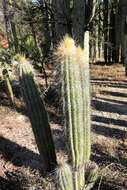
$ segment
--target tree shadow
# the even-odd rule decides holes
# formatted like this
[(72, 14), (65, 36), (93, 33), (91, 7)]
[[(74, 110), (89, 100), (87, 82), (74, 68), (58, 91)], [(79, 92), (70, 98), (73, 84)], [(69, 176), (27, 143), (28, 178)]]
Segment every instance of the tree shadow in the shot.
[(101, 146), (98, 145), (100, 144), (94, 144), (93, 143), (92, 148), (91, 160), (96, 162), (96, 163), (100, 165), (115, 162), (113, 163), (117, 163), (118, 162), (117, 158), (113, 157), (110, 155), (106, 153), (104, 153)]
[(92, 131), (96, 133), (97, 134), (102, 135), (106, 137), (114, 138), (119, 139), (124, 139), (125, 137), (125, 131), (119, 130), (121, 129), (116, 129), (107, 127), (100, 125), (101, 126), (95, 125), (92, 126)]
[(10, 103), (7, 96), (4, 92), (2, 94), (0, 91), (0, 106), (3, 106), (15, 111), (18, 111), (16, 112), (20, 113), (24, 115), (27, 115), (27, 111), (23, 102), (21, 99), (21, 97), (19, 98), (14, 97), (14, 101), (15, 101), (13, 105), (10, 105)]
[[(112, 156), (108, 151), (104, 149), (103, 144), (98, 144), (96, 143), (92, 145), (91, 157), (91, 161), (93, 161), (97, 163), (98, 165), (104, 169), (105, 168), (108, 166), (112, 165), (112, 164), (116, 166), (117, 169), (121, 170), (122, 167), (126, 168), (127, 164), (127, 160), (121, 156), (121, 147), (118, 147), (117, 151), (116, 149), (116, 156)], [(112, 175), (109, 172), (109, 178), (105, 177), (104, 176), (101, 182), (101, 190), (119, 190), (123, 188), (123, 184), (116, 181), (113, 180), (115, 179), (110, 180), (110, 175)], [(97, 180), (93, 189), (94, 190), (98, 190), (99, 184), (100, 186), (100, 182), (101, 181)], [(103, 131), (103, 135), (106, 136), (108, 136), (107, 133)], [(112, 171), (113, 172), (115, 172), (115, 168), (113, 166)], [(99, 134), (101, 133), (99, 129)], [(107, 132), (109, 129), (108, 127)], [(110, 131), (111, 133), (113, 132), (111, 131)], [(118, 130), (117, 132), (119, 132)], [(110, 170), (108, 171), (110, 172)], [(98, 134), (98, 131), (97, 132)], [(109, 136), (110, 136), (111, 134)]]
[(14, 175), (13, 178), (10, 178), (6, 179), (2, 177), (0, 177), (0, 190), (23, 190), (22, 185), (22, 183), (20, 179), (17, 177), (20, 177), (13, 174)]
[(115, 125), (127, 127), (127, 121), (119, 119), (108, 118), (100, 116), (93, 115), (92, 118), (92, 120), (100, 123), (112, 124)]
[(117, 96), (118, 98), (118, 96), (122, 98), (122, 97), (126, 97), (127, 99), (127, 94), (125, 93), (119, 92), (115, 92), (107, 91), (103, 90), (102, 92), (108, 95), (115, 96)]
[(115, 163), (120, 165), (120, 164), (124, 166), (125, 168), (127, 165), (127, 160), (123, 158), (119, 159), (119, 155), (118, 158), (110, 155), (108, 152), (104, 152), (103, 149), (103, 147), (98, 144), (94, 144), (93, 143), (92, 148), (91, 160), (95, 162), (99, 165), (104, 165), (102, 164), (107, 165), (108, 165), (112, 163)]
[(105, 78), (103, 79), (91, 79), (91, 83), (94, 85), (102, 85), (107, 87), (120, 88), (125, 88), (126, 90), (127, 86), (127, 81), (121, 81), (115, 80), (111, 81), (113, 80), (109, 80)]
[[(55, 93), (53, 89), (52, 91), (44, 96), (44, 100), (46, 104), (46, 109), (49, 115), (50, 121), (54, 123), (59, 124), (61, 125), (62, 121), (62, 117), (61, 116), (58, 112), (57, 110), (59, 109), (59, 105), (57, 99), (58, 101), (58, 96), (56, 101), (56, 91)], [(1, 92), (1, 89), (0, 91), (0, 106), (3, 106), (8, 108), (21, 114), (28, 116), (27, 108), (26, 107), (24, 102), (21, 97), (17, 98), (15, 96), (15, 101), (14, 105), (10, 105), (10, 103), (7, 96), (5, 92)]]
[(100, 186), (100, 190), (119, 190), (123, 187), (113, 184), (113, 183), (108, 181), (107, 183), (106, 179), (104, 179), (104, 176), (101, 182), (101, 185), (99, 179), (95, 184), (95, 186), (90, 190), (98, 190), (99, 188), (99, 184)]
[(95, 81), (96, 82), (97, 81), (103, 83), (104, 82), (108, 82), (106, 83), (110, 82), (113, 83), (114, 82), (119, 83), (123, 83), (127, 84), (127, 80), (121, 80), (111, 79), (113, 78), (110, 79), (106, 77), (103, 77), (99, 78), (91, 78), (91, 81)]
[(127, 108), (122, 105), (118, 105), (106, 102), (104, 102), (100, 100), (96, 99), (97, 100), (92, 100), (92, 105), (95, 109), (99, 111), (109, 112), (112, 113), (110, 112), (114, 113), (126, 115), (127, 113)]
[[(103, 61), (96, 61), (94, 64), (95, 66), (98, 65), (103, 66), (107, 64)], [(93, 62), (91, 60), (90, 64), (93, 65)]]
[(21, 167), (19, 166), (30, 167), (32, 169), (36, 169), (40, 170), (42, 169), (41, 167), (39, 154), (35, 153), (34, 152), (30, 150), (25, 147), (23, 147), (19, 145), (14, 142), (10, 141), (10, 140), (5, 138), (2, 136), (0, 136), (0, 153), (3, 159), (7, 162), (9, 161), (9, 162), (13, 163), (13, 165), (17, 166)]
[(100, 96), (99, 98), (96, 98), (103, 101), (106, 101), (110, 103), (114, 103), (118, 105), (118, 107), (120, 103), (121, 104), (126, 105), (127, 103), (127, 102), (124, 101), (111, 99), (104, 97), (101, 98)]

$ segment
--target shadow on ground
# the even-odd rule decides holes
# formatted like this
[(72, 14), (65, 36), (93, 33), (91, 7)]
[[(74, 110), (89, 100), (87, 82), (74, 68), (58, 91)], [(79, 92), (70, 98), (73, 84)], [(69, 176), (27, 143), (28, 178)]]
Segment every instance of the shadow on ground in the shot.
[(27, 112), (25, 107), (23, 103), (20, 98), (16, 99), (18, 98), (14, 97), (14, 101), (15, 101), (14, 105), (10, 105), (9, 101), (5, 93), (1, 93), (0, 91), (0, 106), (6, 107), (10, 109), (15, 110), (15, 111), (24, 115), (27, 115)]
[(104, 151), (102, 146), (101, 146), (98, 144), (93, 144), (92, 147), (92, 151), (91, 160), (94, 161), (100, 165), (104, 165), (102, 164), (107, 165), (113, 163), (119, 164), (120, 166), (120, 164), (124, 166), (125, 168), (127, 165), (127, 160), (122, 158), (122, 155), (120, 159), (119, 154), (120, 152), (119, 147), (116, 151), (116, 154), (118, 154), (118, 157), (111, 156), (109, 153)]
[(1, 158), (2, 158), (8, 162), (8, 161), (12, 163), (13, 163), (13, 165), (20, 167), (20, 166), (29, 167), (32, 169), (41, 169), (40, 166), (41, 165), (40, 162), (39, 155), (30, 150), (15, 143), (1, 136), (0, 137), (0, 154)]
[(93, 132), (97, 134), (102, 135), (106, 137), (114, 138), (119, 139), (124, 139), (125, 137), (125, 132), (119, 129), (111, 128), (100, 125), (93, 125), (92, 128)]
[(108, 102), (104, 102), (98, 99), (92, 101), (92, 105), (96, 110), (106, 112), (114, 113), (126, 115), (127, 113), (127, 107), (122, 105), (115, 104)]
[[(127, 89), (127, 82), (126, 80), (120, 81), (109, 79), (104, 79), (104, 81), (101, 77), (101, 79), (92, 79), (91, 82), (94, 85), (100, 88), (100, 92), (99, 95), (97, 92), (96, 94), (92, 101), (92, 106), (94, 110), (92, 118), (92, 130), (94, 134), (100, 135), (99, 139), (93, 143), (92, 147), (92, 151), (91, 160), (96, 162), (101, 168), (104, 168), (112, 164), (116, 166), (116, 168), (112, 168), (111, 173), (109, 172), (106, 177), (102, 182), (100, 189), (109, 190), (116, 190), (127, 189), (127, 185), (122, 182), (126, 180), (126, 175), (124, 172), (126, 171), (127, 163), (126, 154), (127, 148), (124, 142), (126, 141), (127, 135), (127, 121), (125, 118), (127, 114), (127, 100), (126, 102), (127, 95), (127, 91), (124, 90)], [(110, 148), (110, 144), (108, 144), (109, 148), (105, 145), (103, 143), (103, 138), (106, 140), (107, 137), (108, 141), (104, 143), (110, 143), (111, 140), (111, 146)], [(113, 177), (113, 176), (117, 170), (117, 174), (118, 172), (117, 178)], [(100, 182), (98, 182), (94, 189), (98, 189), (99, 183)], [(112, 142), (115, 147), (115, 149), (112, 146)], [(115, 146), (115, 142), (117, 142), (117, 145)], [(101, 88), (101, 86), (102, 85), (105, 87)], [(101, 141), (101, 137), (102, 135), (102, 139)], [(111, 89), (114, 88), (113, 90)], [(100, 138), (100, 143), (99, 141)], [(121, 169), (124, 168), (123, 170)]]
[(100, 126), (102, 126), (102, 124), (102, 123), (107, 124), (122, 126), (127, 127), (127, 121), (125, 120), (117, 119), (106, 117), (99, 116), (95, 115), (94, 114), (92, 118), (93, 120), (94, 121), (100, 123), (101, 123)]
[(12, 180), (8, 180), (4, 178), (0, 177), (0, 189), (3, 190), (10, 190), (19, 189), (20, 190), (21, 188), (21, 184), (16, 182)]
[(125, 101), (112, 99), (106, 98), (106, 96), (104, 97), (99, 97), (98, 100), (100, 100), (104, 101), (114, 104), (116, 104), (118, 107), (120, 103), (122, 105), (127, 105), (127, 102)]

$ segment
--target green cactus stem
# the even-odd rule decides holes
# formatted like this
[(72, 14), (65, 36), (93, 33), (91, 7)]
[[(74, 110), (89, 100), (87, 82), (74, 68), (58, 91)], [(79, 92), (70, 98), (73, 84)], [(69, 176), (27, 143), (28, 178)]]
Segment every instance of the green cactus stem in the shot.
[(4, 79), (6, 90), (7, 95), (9, 99), (11, 105), (13, 105), (14, 101), (14, 96), (11, 82), (8, 71), (5, 67), (5, 69), (3, 69), (2, 74)]
[(73, 173), (74, 185), (74, 189), (77, 190), (83, 189), (85, 185), (85, 172), (84, 167), (85, 163), (89, 160), (90, 156), (90, 99), (90, 93), (89, 70), (89, 61), (87, 55), (85, 59), (85, 52), (80, 47), (76, 47), (74, 42), (70, 37), (65, 37), (65, 38), (58, 48), (57, 52), (58, 58), (60, 61), (60, 67), (61, 89), (61, 93), (63, 101), (63, 112), (67, 134), (68, 142), (68, 152), (70, 159), (72, 163)]
[(97, 167), (96, 163), (92, 162), (94, 163), (88, 162), (90, 163), (86, 165), (85, 169), (86, 173), (85, 177), (86, 179), (85, 190), (91, 190), (89, 189), (93, 188), (94, 185), (96, 180), (97, 180), (98, 176), (98, 165)]
[(70, 166), (66, 163), (62, 164), (60, 164), (57, 169), (57, 178), (58, 186), (58, 190), (73, 190), (73, 181), (72, 172)]
[(55, 150), (53, 140), (51, 131), (48, 119), (48, 117), (42, 97), (38, 86), (34, 78), (33, 72), (32, 68), (30, 64), (25, 58), (21, 57), (20, 56), (19, 63), (19, 76), (21, 87), (23, 97), (27, 107), (28, 113), (32, 127), (35, 138), (40, 154), (42, 160), (42, 164), (44, 169), (49, 172), (53, 170), (56, 166), (57, 165), (56, 158)]

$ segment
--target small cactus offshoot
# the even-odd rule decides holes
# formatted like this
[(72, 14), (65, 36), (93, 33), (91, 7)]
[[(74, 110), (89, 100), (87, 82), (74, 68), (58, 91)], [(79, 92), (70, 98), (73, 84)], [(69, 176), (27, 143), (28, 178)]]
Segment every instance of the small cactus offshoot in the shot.
[(61, 164), (60, 164), (57, 169), (56, 172), (57, 170), (57, 174), (56, 178), (57, 176), (58, 190), (73, 190), (73, 179), (71, 167), (70, 168), (69, 164), (65, 163)]

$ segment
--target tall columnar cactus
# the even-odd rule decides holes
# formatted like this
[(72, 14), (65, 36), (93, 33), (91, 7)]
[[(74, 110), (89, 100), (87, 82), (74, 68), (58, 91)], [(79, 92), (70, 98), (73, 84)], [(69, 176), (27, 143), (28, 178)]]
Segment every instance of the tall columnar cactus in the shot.
[(88, 55), (85, 59), (85, 53), (80, 47), (76, 47), (73, 40), (69, 37), (65, 37), (64, 41), (62, 42), (58, 48), (57, 53), (60, 63), (58, 67), (60, 71), (61, 84), (61, 88), (63, 103), (63, 112), (67, 134), (68, 140), (68, 152), (72, 166), (74, 183), (74, 190), (79, 190), (84, 188), (85, 184), (85, 171), (84, 167), (86, 162), (89, 160), (90, 156), (90, 96), (89, 73), (89, 68)]
[(12, 87), (11, 80), (9, 76), (9, 75), (8, 71), (5, 67), (2, 72), (2, 73), (4, 80), (7, 94), (8, 97), (11, 105), (12, 104), (14, 103), (14, 96)]
[(52, 171), (56, 166), (56, 157), (54, 145), (53, 141), (50, 127), (47, 114), (41, 94), (38, 86), (34, 78), (33, 71), (31, 66), (29, 62), (24, 58), (20, 56), (19, 63), (19, 72), (21, 88), (24, 100), (26, 104), (30, 120), (34, 134), (37, 144), (43, 163), (42, 163), (45, 170), (48, 171)]

